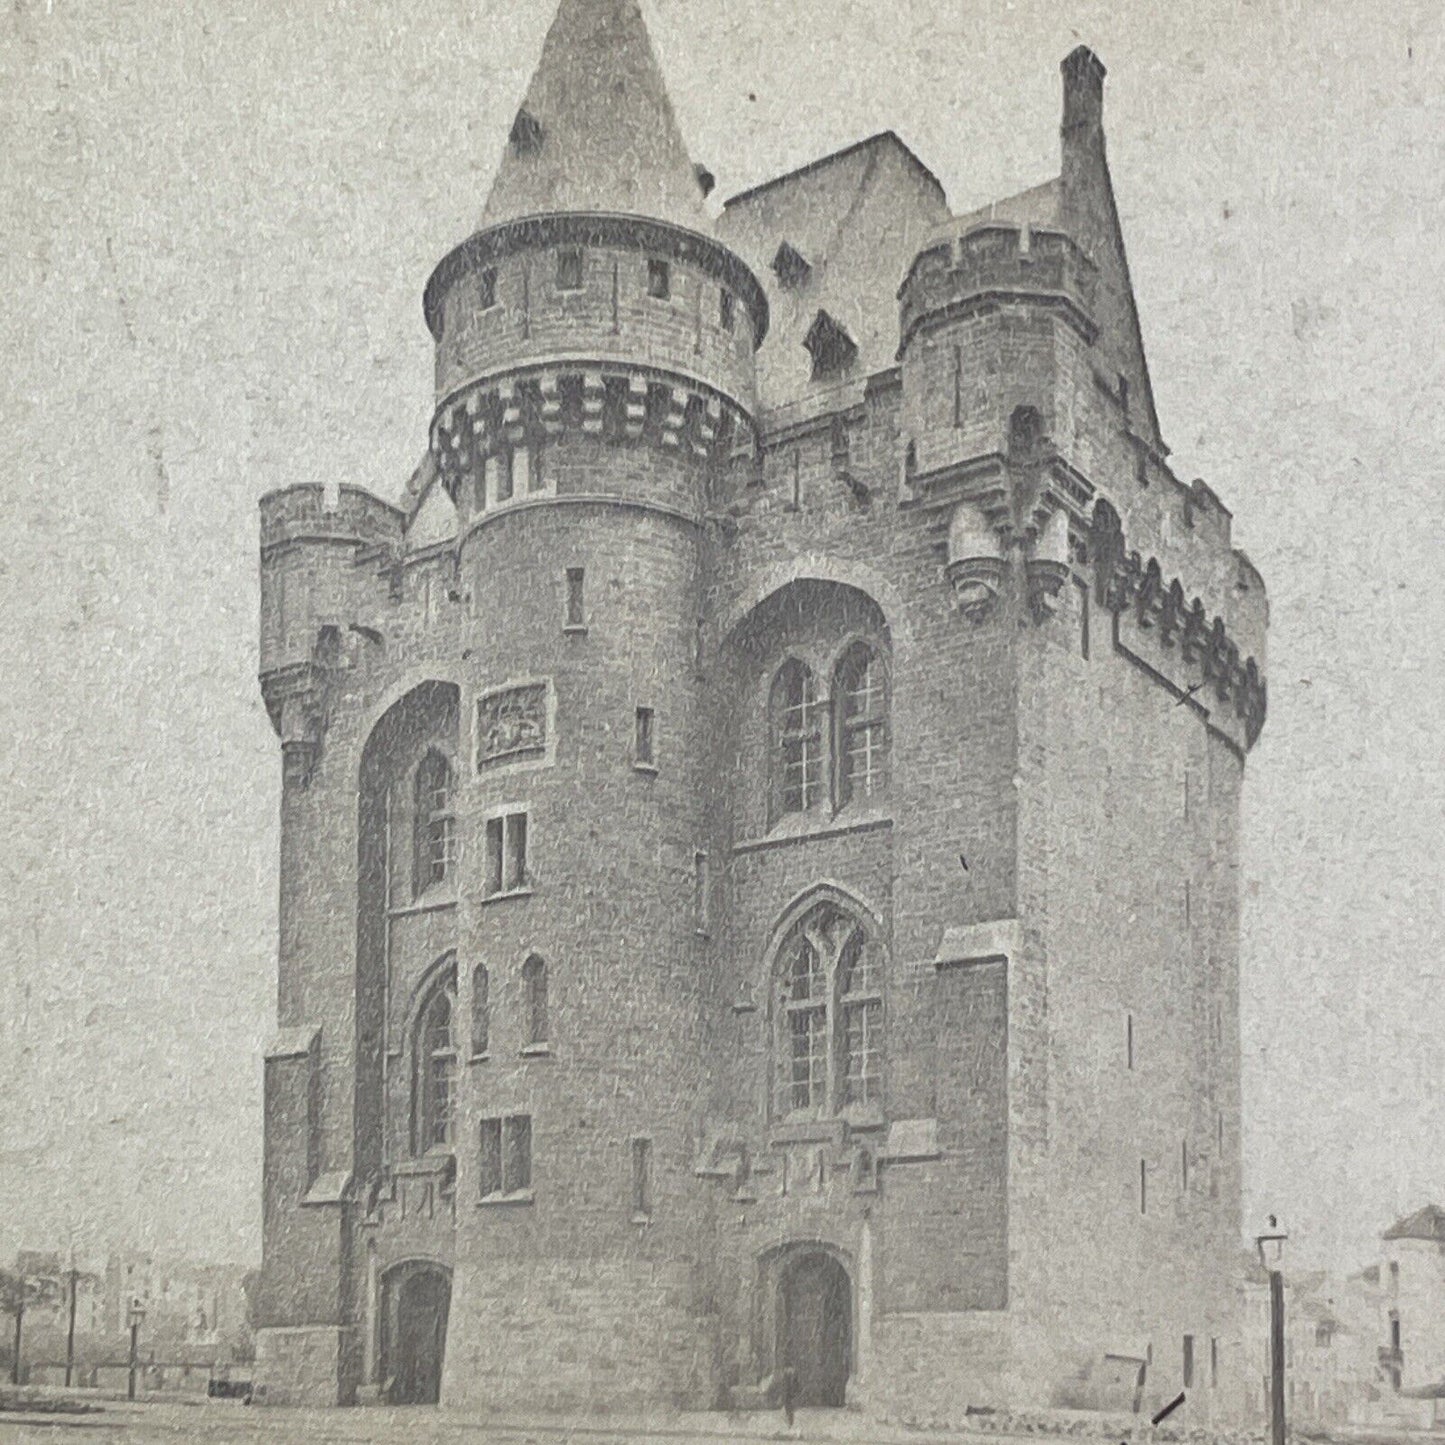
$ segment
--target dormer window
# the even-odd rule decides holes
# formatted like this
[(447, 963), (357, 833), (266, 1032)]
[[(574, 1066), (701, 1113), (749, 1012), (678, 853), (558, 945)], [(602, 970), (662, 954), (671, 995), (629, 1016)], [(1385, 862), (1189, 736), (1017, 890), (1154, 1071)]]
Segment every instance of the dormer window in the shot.
[(558, 252), (557, 277), (557, 286), (559, 290), (570, 291), (582, 289), (583, 280), (582, 251), (576, 247), (565, 247)]
[(543, 133), (541, 123), (525, 107), (518, 110), (509, 137), (509, 143), (514, 154), (521, 156), (535, 154), (541, 147)]
[(845, 328), (825, 311), (820, 310), (804, 341), (804, 345), (812, 357), (812, 375), (814, 380), (832, 379), (841, 375), (851, 367), (857, 356), (857, 346)]
[(778, 279), (780, 285), (785, 289), (795, 289), (803, 285), (811, 273), (812, 267), (803, 255), (786, 241), (779, 246), (772, 263), (772, 268)]

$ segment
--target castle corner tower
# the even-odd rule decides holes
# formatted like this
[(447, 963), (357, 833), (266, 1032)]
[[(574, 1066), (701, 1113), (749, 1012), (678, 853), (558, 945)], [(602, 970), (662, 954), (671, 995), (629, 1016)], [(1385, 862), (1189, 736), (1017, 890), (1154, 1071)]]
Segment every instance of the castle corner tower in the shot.
[(278, 1033), (267, 1053), (259, 1402), (437, 1402), (465, 1411), (777, 1405), (790, 1379), (796, 1404), (960, 1416), (969, 1405), (1134, 1407), (1186, 1387), (1200, 1419), (1226, 1420), (1255, 1364), (1238, 1356), (1230, 1274), (1239, 1230), (1238, 816), (1245, 761), (1263, 726), (1265, 594), (1212, 490), (1175, 477), (1160, 433), (1103, 142), (1103, 64), (1084, 47), (1065, 59), (1059, 176), (962, 217), (919, 157), (888, 131), (734, 196), (716, 214), (678, 128), (637, 0), (562, 0), (474, 232), (440, 261), (425, 288), (424, 316), (436, 346), (434, 410), (423, 459), (394, 502), (353, 487), (289, 486), (262, 499), (262, 684), (283, 759)]

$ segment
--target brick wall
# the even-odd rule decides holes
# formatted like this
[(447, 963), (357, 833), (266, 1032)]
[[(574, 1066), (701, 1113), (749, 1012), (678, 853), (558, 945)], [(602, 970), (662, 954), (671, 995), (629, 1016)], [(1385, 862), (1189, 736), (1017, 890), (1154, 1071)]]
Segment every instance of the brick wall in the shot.
[[(438, 1223), (370, 1222), (375, 1269), (418, 1249), (454, 1270), (444, 1399), (469, 1408), (712, 1400), (765, 1382), (776, 1365), (774, 1303), (780, 1261), (798, 1247), (827, 1251), (853, 1281), (856, 1383), (877, 1408), (957, 1415), (969, 1402), (1057, 1404), (1106, 1349), (1153, 1348), (1152, 1390), (1174, 1392), (1183, 1335), (1194, 1334), (1200, 1370), (1233, 1329), (1226, 1286), (1238, 1225), (1237, 746), (1114, 645), (1108, 615), (1094, 611), (1085, 649), (1086, 563), (1070, 577), (1056, 611), (1036, 610), (1023, 560), (1039, 499), (1001, 459), (1015, 407), (1036, 406), (1063, 465), (1118, 505), (1129, 545), (1151, 553), (1259, 651), (1265, 608), (1257, 577), (1229, 550), (1227, 512), (1140, 452), (1120, 392), (1076, 318), (1010, 303), (916, 333), (897, 372), (823, 388), (751, 458), (716, 472), (681, 448), (568, 434), (548, 444), (548, 490), (477, 515), (463, 494), (459, 544), (388, 562), (398, 521), (347, 505), (338, 537), (306, 498), (270, 505), (263, 599), (266, 667), (310, 667), (319, 627), (341, 625), (345, 665), (325, 674), (323, 732), (306, 785), (287, 783), (282, 816), (281, 1024), (320, 1029), (314, 1110), (302, 1130), (294, 1065), (277, 1063), (268, 1100), (267, 1266), (277, 1325), (361, 1324), (371, 1280), (334, 1210), (299, 1206), (295, 1172), (357, 1170), (356, 1188), (406, 1151), (411, 1103), (406, 1030), (419, 981), (455, 947), (460, 1033), (469, 1028), (473, 969), (489, 970), (490, 1047), (460, 1066), (455, 1189)], [(567, 352), (700, 379), (747, 404), (752, 337), (741, 305), (731, 335), (718, 324), (715, 278), (674, 260), (671, 300), (647, 297), (645, 254), (587, 247), (579, 290), (559, 292), (551, 250), (498, 262), (498, 307), (476, 315), (475, 276), (460, 273), (444, 306), (439, 388)], [(775, 1029), (769, 961), (788, 911), (813, 889), (857, 906), (884, 959), (885, 1084), (879, 1109), (792, 1134), (769, 1111)], [(785, 653), (813, 656), (820, 674), (850, 635), (875, 639), (889, 660), (891, 785), (880, 799), (771, 828), (766, 808), (766, 687)], [(358, 932), (358, 779), (378, 725), (430, 678), (455, 689), (456, 704), (388, 738), (374, 784), (399, 786), (391, 811), (393, 918), (365, 912)], [(407, 778), (429, 744), (455, 758), (460, 859), (455, 899), (411, 900)], [(949, 512), (961, 497), (992, 506), (1005, 565), (993, 613), (962, 616), (946, 573)], [(477, 767), (477, 699), (524, 682), (548, 688), (550, 737), (535, 756)], [(513, 1113), (532, 1117), (532, 1198), (480, 1199), (479, 1121)], [(486, 817), (507, 805), (527, 808), (530, 887), (502, 900), (482, 897)], [(523, 961), (547, 960), (551, 1026), (545, 1051), (525, 1048)], [(652, 1141), (652, 1209), (636, 1218), (631, 1191), (632, 1140)], [(998, 954), (947, 957), (944, 941), (994, 931), (1009, 942)], [(634, 766), (637, 708), (653, 710), (655, 767)], [(567, 570), (585, 570), (584, 627), (566, 626)], [(696, 912), (698, 854), (707, 855), (706, 922)], [(378, 984), (376, 940), (386, 934), (391, 978)], [(909, 441), (926, 485), (904, 478)]]

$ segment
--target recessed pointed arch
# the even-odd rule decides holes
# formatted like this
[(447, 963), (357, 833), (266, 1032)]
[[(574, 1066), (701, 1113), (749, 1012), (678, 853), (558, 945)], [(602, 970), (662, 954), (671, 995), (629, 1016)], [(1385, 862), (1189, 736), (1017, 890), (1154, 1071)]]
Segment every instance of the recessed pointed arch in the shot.
[(770, 931), (769, 962), (781, 936), (817, 902), (827, 900), (860, 914), (871, 927), (881, 932), (884, 926), (884, 913), (848, 884), (834, 879), (820, 879), (796, 894), (775, 916)]
[[(410, 1148), (407, 1119), (410, 1079), (405, 1071), (387, 1077), (387, 1052), (405, 1053), (414, 1001), (395, 985), (388, 963), (389, 908), (408, 901), (415, 862), (411, 832), (416, 767), (431, 750), (448, 760), (457, 757), (461, 688), (454, 680), (420, 669), (401, 678), (376, 701), (362, 719), (364, 743), (357, 761), (355, 1020), (356, 1076), (353, 1121), (354, 1167), (359, 1176), (373, 1173), (381, 1167), (388, 1117), (399, 1136), (394, 1143), (399, 1154)], [(449, 943), (446, 934), (432, 934), (434, 946)], [(387, 1094), (392, 1093), (394, 1108), (388, 1115)], [(445, 916), (439, 915), (438, 927), (449, 927)]]
[(895, 654), (911, 647), (914, 635), (901, 594), (881, 573), (863, 563), (818, 553), (805, 553), (777, 563), (757, 574), (741, 591), (724, 613), (718, 635), (721, 643), (730, 644), (744, 622), (766, 601), (792, 584), (800, 582), (835, 583), (860, 592), (876, 606), (881, 614)]
[(547, 963), (540, 954), (533, 953), (528, 956), (523, 965), (525, 1046), (532, 1048), (543, 1048), (548, 1044), (550, 1031), (548, 994), (549, 984)]

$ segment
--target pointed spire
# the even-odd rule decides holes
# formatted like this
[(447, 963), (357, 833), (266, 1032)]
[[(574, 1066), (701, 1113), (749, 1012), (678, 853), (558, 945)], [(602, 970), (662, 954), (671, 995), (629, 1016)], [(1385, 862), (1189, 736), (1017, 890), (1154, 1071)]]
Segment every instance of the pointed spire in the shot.
[(525, 99), (515, 121), (481, 220), (481, 230), (529, 216), (565, 212), (632, 214), (711, 234), (712, 222), (703, 205), (699, 183), (680, 133), (637, 0), (562, 0)]

